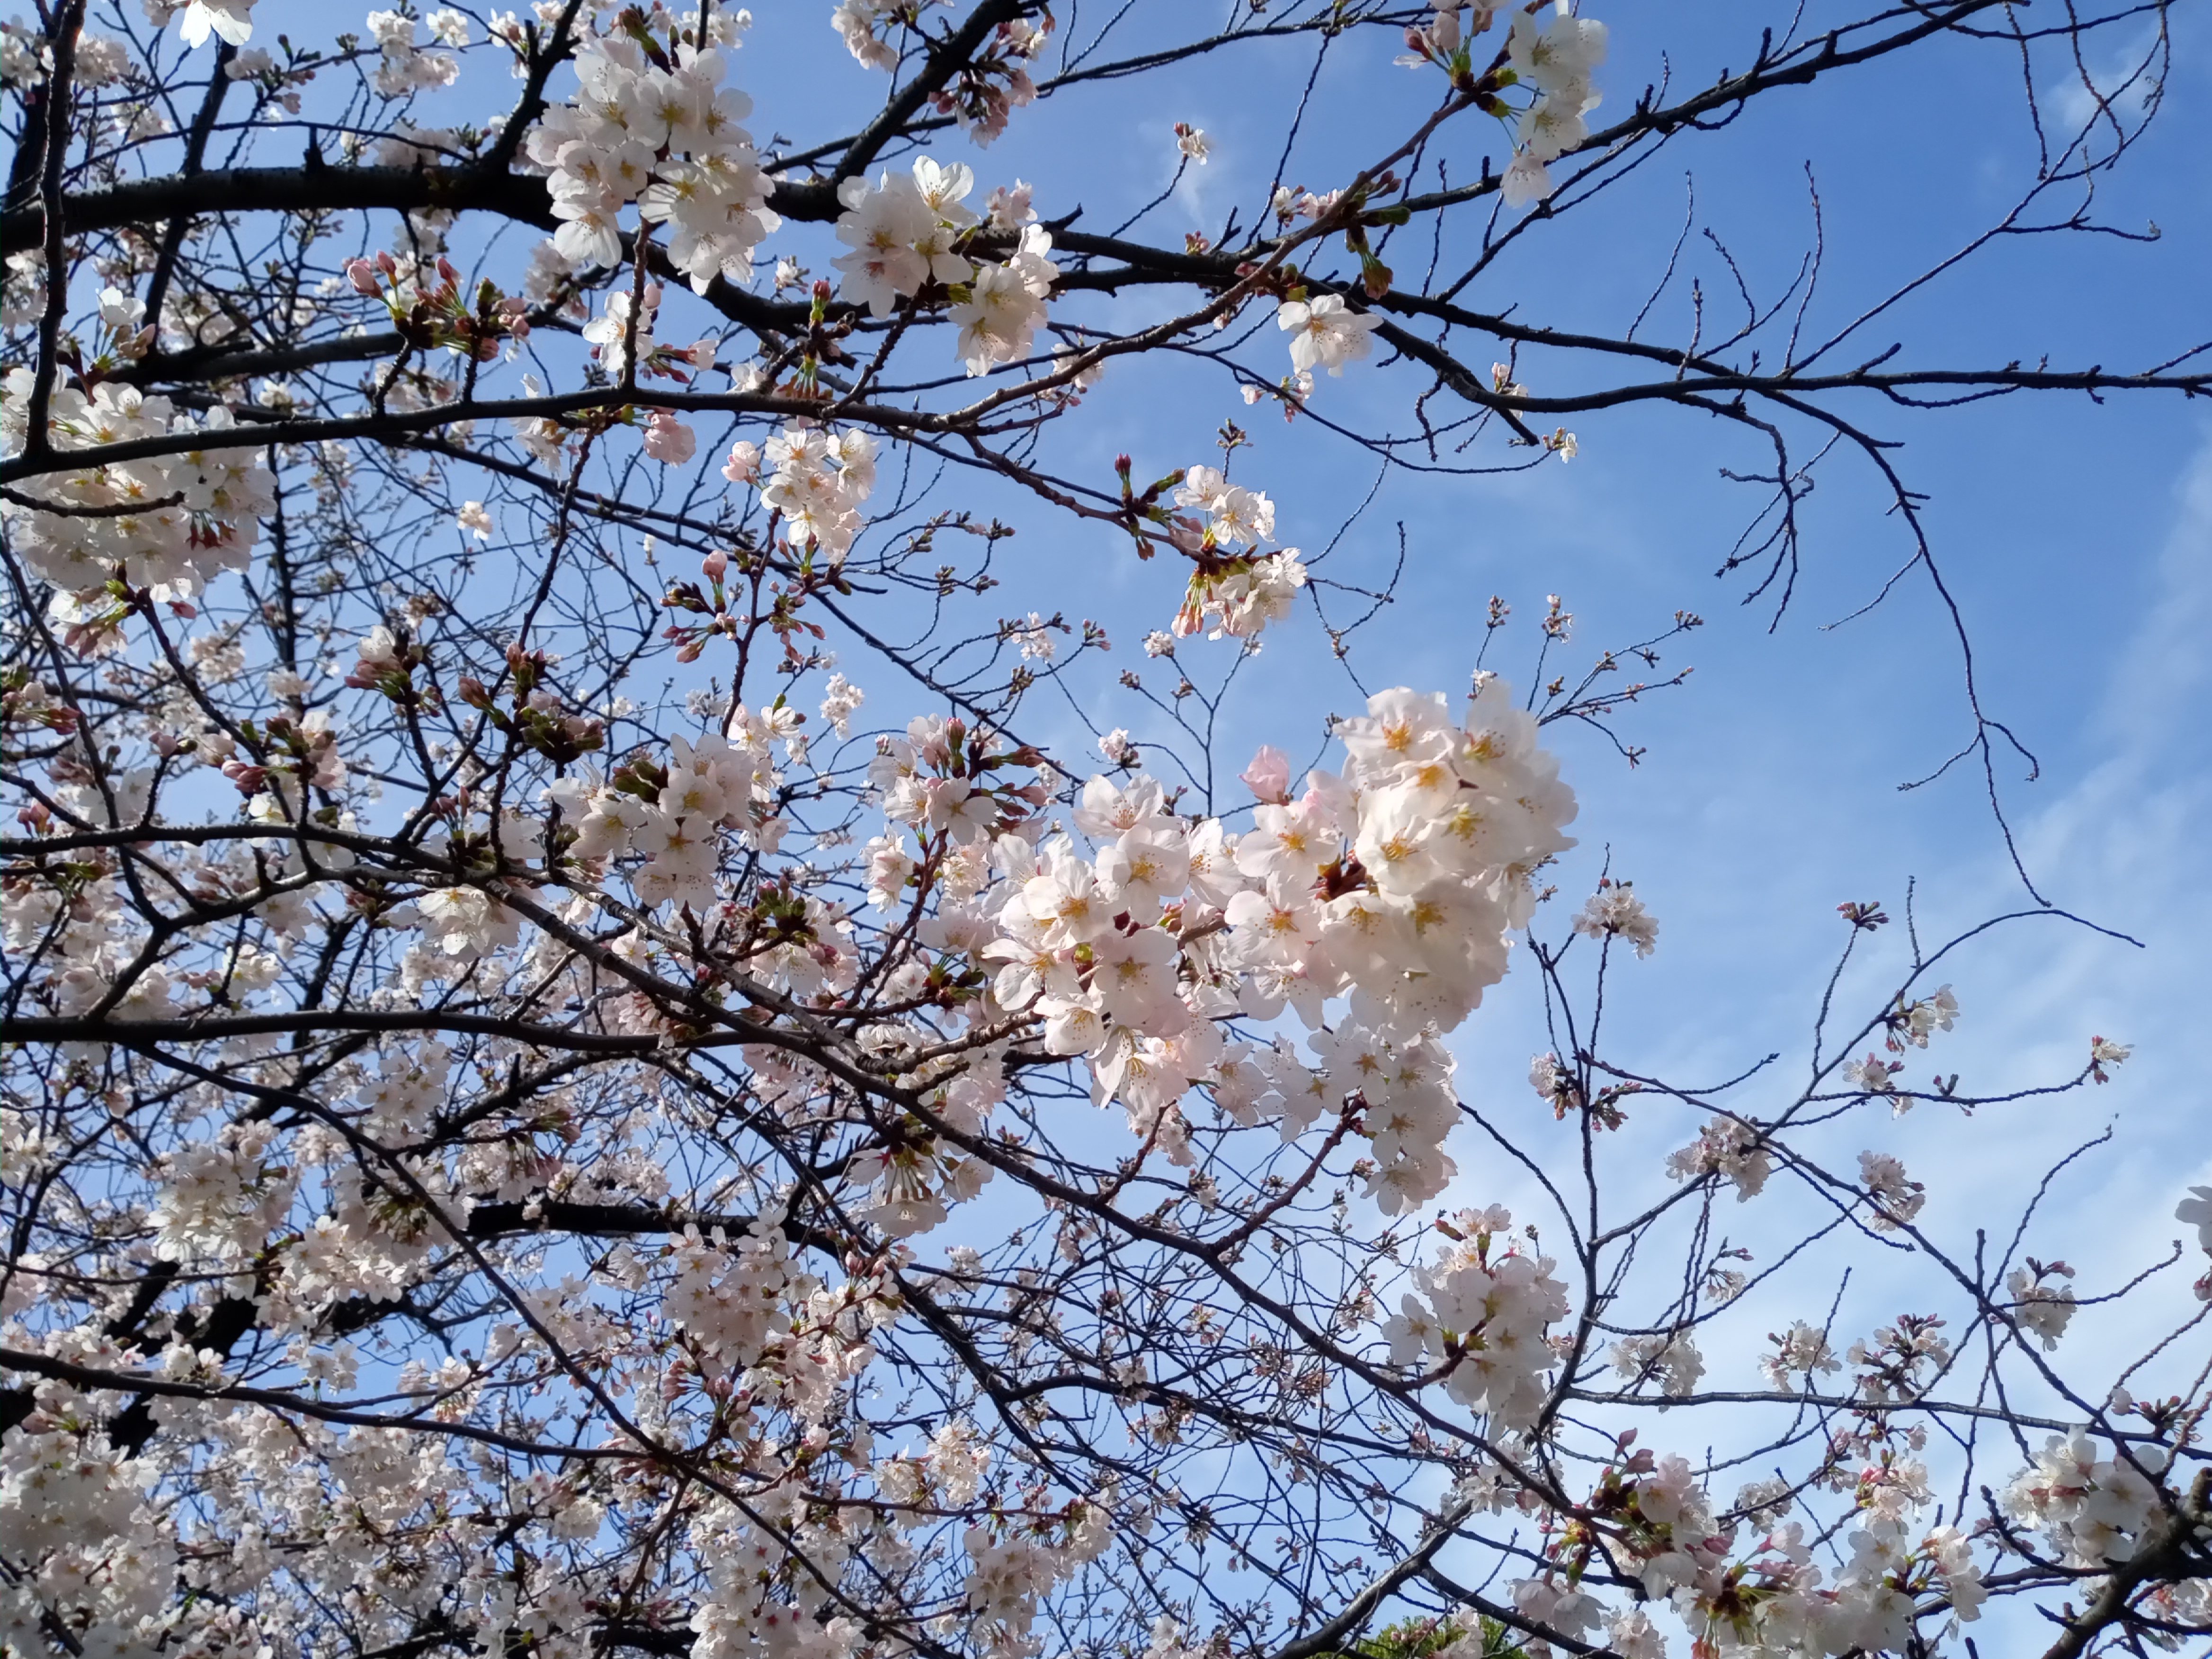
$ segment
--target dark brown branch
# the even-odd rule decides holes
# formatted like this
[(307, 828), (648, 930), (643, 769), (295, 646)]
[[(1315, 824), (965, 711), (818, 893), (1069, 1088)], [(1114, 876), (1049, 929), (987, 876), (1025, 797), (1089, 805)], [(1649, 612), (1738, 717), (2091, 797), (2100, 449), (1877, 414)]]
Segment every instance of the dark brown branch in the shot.
[(998, 26), (1018, 17), (1025, 9), (1024, 0), (983, 0), (957, 29), (932, 46), (921, 70), (887, 101), (885, 106), (848, 144), (832, 177), (832, 185), (861, 173), (879, 152), (902, 131), (908, 121), (968, 63)]

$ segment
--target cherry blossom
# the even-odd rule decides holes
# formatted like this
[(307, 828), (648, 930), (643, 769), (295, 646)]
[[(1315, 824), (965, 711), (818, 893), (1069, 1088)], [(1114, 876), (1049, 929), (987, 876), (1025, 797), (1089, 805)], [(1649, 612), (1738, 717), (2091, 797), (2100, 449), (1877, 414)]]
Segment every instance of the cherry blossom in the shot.
[(2200, 1186), (2190, 1188), (2191, 1196), (2181, 1202), (2175, 1211), (2175, 1218), (2198, 1229), (2198, 1247), (2212, 1254), (2212, 1188)]
[(1903, 1164), (1894, 1157), (1869, 1151), (1859, 1153), (1860, 1180), (1872, 1201), (1875, 1213), (1872, 1225), (1878, 1231), (1893, 1231), (1911, 1222), (1924, 1205), (1926, 1195), (1923, 1184), (1908, 1179)]
[(1341, 295), (1322, 295), (1310, 301), (1288, 300), (1278, 308), (1278, 327), (1291, 335), (1290, 354), (1294, 370), (1307, 373), (1323, 368), (1333, 376), (1340, 377), (1346, 362), (1367, 358), (1372, 349), (1372, 331), (1382, 325), (1382, 319), (1373, 314), (1350, 311)]
[(243, 46), (252, 34), (251, 13), (257, 0), (191, 0), (179, 7), (173, 0), (148, 0), (149, 18), (158, 26), (165, 24), (170, 15), (181, 14), (180, 34), (186, 46), (197, 47), (204, 44), (211, 33), (233, 46)]
[(985, 374), (995, 365), (1020, 362), (1032, 355), (1034, 334), (1046, 317), (1046, 302), (1060, 270), (1048, 258), (1053, 239), (1040, 225), (1024, 226), (1015, 256), (1007, 261), (981, 265), (965, 284), (965, 297), (957, 296), (949, 317), (958, 331), (957, 350), (969, 375)]
[(2075, 1298), (2069, 1285), (2057, 1281), (2072, 1279), (2072, 1270), (2063, 1263), (2014, 1267), (2007, 1277), (2007, 1289), (2013, 1299), (2014, 1316), (2021, 1327), (2039, 1340), (2045, 1350), (2056, 1350), (2075, 1310)]
[(1657, 925), (1634, 892), (1632, 883), (1608, 878), (1585, 903), (1572, 924), (1576, 932), (1601, 941), (1619, 937), (1631, 944), (1639, 957), (1649, 957), (1656, 949)]

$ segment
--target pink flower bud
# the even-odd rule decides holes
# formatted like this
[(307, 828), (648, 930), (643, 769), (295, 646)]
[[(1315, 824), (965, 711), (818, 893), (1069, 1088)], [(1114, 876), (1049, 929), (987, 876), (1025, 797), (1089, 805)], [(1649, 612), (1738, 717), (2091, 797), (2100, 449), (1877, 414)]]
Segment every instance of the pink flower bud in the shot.
[(678, 420), (673, 411), (657, 408), (648, 416), (641, 444), (647, 454), (665, 464), (679, 465), (690, 459), (696, 448), (696, 436), (692, 429)]
[(1264, 802), (1283, 805), (1288, 802), (1289, 761), (1285, 755), (1271, 745), (1262, 744), (1241, 777), (1255, 798)]
[(356, 291), (365, 295), (375, 295), (379, 291), (378, 268), (371, 260), (357, 258), (346, 262), (345, 274)]
[(711, 581), (718, 583), (721, 580), (727, 568), (727, 555), (722, 550), (717, 550), (709, 553), (702, 562), (702, 573)]
[(396, 277), (398, 271), (397, 261), (388, 251), (380, 251), (374, 259), (377, 269), (387, 276)]

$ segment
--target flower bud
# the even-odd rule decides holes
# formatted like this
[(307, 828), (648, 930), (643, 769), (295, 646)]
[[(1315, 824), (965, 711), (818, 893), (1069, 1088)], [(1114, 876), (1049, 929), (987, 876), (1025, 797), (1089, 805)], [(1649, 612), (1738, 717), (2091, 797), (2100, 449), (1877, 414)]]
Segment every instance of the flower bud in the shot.
[(740, 440), (733, 444), (722, 471), (722, 476), (734, 483), (753, 483), (758, 479), (761, 458), (760, 447), (748, 441)]
[(1288, 787), (1290, 774), (1288, 757), (1271, 745), (1263, 744), (1255, 754), (1251, 763), (1240, 776), (1258, 800), (1277, 805), (1285, 804), (1289, 799)]

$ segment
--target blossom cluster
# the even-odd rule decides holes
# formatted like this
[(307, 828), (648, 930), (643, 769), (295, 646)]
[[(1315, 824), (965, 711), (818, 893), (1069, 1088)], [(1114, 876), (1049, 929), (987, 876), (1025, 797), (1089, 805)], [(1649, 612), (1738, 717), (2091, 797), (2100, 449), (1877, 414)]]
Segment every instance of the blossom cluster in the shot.
[(1975, 1621), (1989, 1593), (1966, 1533), (1942, 1523), (1921, 1533), (1912, 1522), (1929, 1498), (1921, 1466), (1911, 1462), (1907, 1479), (1880, 1487), (1840, 1544), (1833, 1572), (1814, 1561), (1815, 1542), (1798, 1521), (1778, 1524), (1751, 1487), (1731, 1506), (1716, 1501), (1686, 1457), (1628, 1450), (1632, 1432), (1585, 1503), (1585, 1512), (1605, 1522), (1614, 1559), (1639, 1583), (1645, 1602), (1608, 1607), (1579, 1571), (1590, 1545), (1573, 1530), (1548, 1550), (1544, 1571), (1510, 1584), (1513, 1604), (1521, 1615), (1571, 1639), (1604, 1643), (1626, 1659), (1662, 1659), (1668, 1644), (1646, 1608), (1666, 1604), (1689, 1630), (1696, 1653), (1713, 1657), (1910, 1651), (1923, 1614), (1942, 1609), (1960, 1621)]
[(1170, 520), (1169, 532), (1171, 542), (1193, 560), (1194, 568), (1172, 626), (1173, 636), (1188, 636), (1206, 628), (1210, 637), (1255, 638), (1268, 625), (1283, 620), (1309, 575), (1295, 546), (1265, 551), (1260, 544), (1273, 538), (1276, 509), (1267, 495), (1230, 482), (1219, 470), (1201, 465), (1189, 467), (1173, 492), (1174, 503), (1190, 511)]
[(787, 708), (750, 711), (734, 708), (727, 732), (672, 738), (665, 766), (633, 761), (606, 784), (583, 772), (562, 779), (545, 792), (575, 829), (568, 854), (596, 867), (630, 852), (641, 854), (645, 860), (630, 878), (640, 902), (648, 908), (689, 905), (703, 915), (715, 901), (714, 878), (722, 854), (721, 831), (736, 831), (750, 847), (772, 852), (781, 840), (785, 823), (774, 812), (775, 774), (770, 744), (780, 733), (793, 730), (798, 712)]
[(963, 252), (983, 221), (963, 204), (974, 187), (974, 172), (963, 163), (943, 164), (920, 155), (909, 173), (884, 170), (872, 184), (865, 178), (848, 179), (839, 188), (838, 238), (851, 250), (832, 262), (842, 273), (841, 295), (882, 319), (932, 283), (943, 288), (953, 303), (949, 318), (958, 331), (957, 350), (971, 376), (1029, 356), (1059, 269), (1048, 258), (1053, 240), (1027, 210), (1028, 188), (994, 192), (989, 228), (1010, 235), (1014, 246), (1006, 259), (979, 262)]
[(2067, 1435), (2050, 1437), (2033, 1466), (2018, 1475), (2001, 1496), (2005, 1512), (2021, 1528), (2043, 1534), (2057, 1553), (2070, 1566), (2097, 1568), (2131, 1558), (2146, 1528), (2160, 1512), (2158, 1478), (2169, 1458), (2164, 1448), (2135, 1442), (2101, 1458), (2089, 1433), (2078, 1429)]
[[(33, 1564), (27, 1572), (12, 1569), (0, 1585), (0, 1640), (14, 1652), (40, 1652), (59, 1608), (79, 1626), (100, 1631), (109, 1651), (153, 1651), (179, 1622), (170, 1604), (179, 1557), (173, 1536), (143, 1524), (145, 1490), (160, 1471), (151, 1461), (88, 1443), (71, 1430), (67, 1395), (53, 1389), (42, 1410), (0, 1441), (0, 1516), (7, 1526), (10, 1554)], [(96, 1350), (83, 1356), (95, 1363), (102, 1357)]]
[[(1087, 1058), (1097, 1098), (1120, 1100), (1135, 1131), (1180, 1163), (1190, 1157), (1182, 1101), (1195, 1085), (1239, 1122), (1275, 1120), (1291, 1139), (1328, 1112), (1369, 1139), (1368, 1192), (1387, 1212), (1406, 1209), (1441, 1191), (1455, 1167), (1442, 1146), (1457, 1119), (1451, 1056), (1437, 1039), (1462, 1022), (1506, 969), (1507, 933), (1529, 915), (1529, 872), (1565, 847), (1575, 801), (1503, 682), (1485, 678), (1456, 722), (1441, 698), (1401, 689), (1375, 695), (1366, 714), (1339, 722), (1346, 769), (1310, 774), (1303, 796), (1291, 797), (1287, 763), (1268, 750), (1247, 775), (1261, 800), (1251, 831), (1175, 815), (1160, 785), (1147, 776), (1091, 779), (1073, 810), (1075, 832), (1050, 834), (1006, 786), (979, 787), (988, 757), (957, 722), (917, 722), (904, 739), (882, 738), (872, 775), (888, 815), (919, 835), (951, 884), (932, 923), (931, 939), (989, 967), (994, 1012), (1038, 1021), (1048, 1052)], [(896, 906), (921, 865), (896, 833), (871, 843), (871, 890), (879, 908)], [(1264, 1048), (1224, 1039), (1218, 1022), (1237, 1015), (1270, 1020), (1288, 1007), (1308, 1026), (1314, 1066), (1282, 1038)], [(1328, 1006), (1348, 997), (1349, 1012), (1329, 1020)]]
[(875, 439), (862, 428), (834, 429), (810, 423), (793, 422), (763, 447), (744, 439), (733, 443), (721, 473), (730, 482), (757, 486), (763, 503), (780, 516), (783, 535), (795, 546), (817, 547), (834, 564), (845, 557), (865, 520), (861, 509), (873, 489), (876, 475)]
[(1533, 1427), (1546, 1397), (1545, 1378), (1558, 1359), (1546, 1339), (1546, 1329), (1570, 1312), (1566, 1285), (1557, 1276), (1555, 1261), (1534, 1250), (1533, 1240), (1508, 1240), (1513, 1223), (1510, 1211), (1495, 1206), (1482, 1211), (1462, 1210), (1443, 1228), (1453, 1243), (1413, 1276), (1421, 1295), (1407, 1294), (1382, 1328), (1394, 1364), (1436, 1367), (1450, 1397), (1508, 1431), (1526, 1431)]
[(751, 102), (739, 89), (724, 85), (725, 54), (720, 46), (681, 42), (671, 52), (641, 33), (586, 36), (576, 54), (577, 89), (568, 100), (550, 108), (525, 139), (527, 155), (550, 173), (554, 215), (563, 222), (552, 240), (556, 252), (572, 265), (618, 266), (623, 258), (622, 214), (634, 202), (643, 223), (667, 225), (669, 259), (702, 295), (717, 276), (740, 282), (751, 273), (754, 249), (781, 221), (767, 205), (769, 183), (743, 121)]
[(1583, 143), (1589, 131), (1583, 118), (1600, 102), (1591, 83), (1592, 72), (1605, 58), (1608, 32), (1602, 22), (1575, 16), (1561, 3), (1552, 18), (1540, 25), (1528, 10), (1515, 13), (1507, 40), (1507, 59), (1521, 82), (1534, 88), (1535, 96), (1519, 117), (1516, 134), (1516, 151), (1503, 180), (1503, 192), (1509, 204), (1547, 198), (1555, 189), (1547, 163)]
[[(244, 568), (260, 532), (259, 518), (274, 507), (274, 483), (258, 447), (225, 444), (234, 421), (220, 404), (202, 419), (118, 380), (101, 380), (88, 390), (59, 385), (52, 390), (46, 440), (58, 451), (72, 453), (135, 440), (205, 434), (204, 442), (183, 452), (121, 463), (101, 463), (93, 454), (30, 483), (26, 492), (52, 510), (10, 501), (5, 507), (17, 548), (33, 573), (68, 594), (84, 594), (116, 577), (161, 599), (186, 600), (222, 571)], [(0, 381), (0, 435), (19, 453), (27, 442), (34, 378), (31, 368), (18, 367)], [(103, 307), (120, 330), (133, 330), (140, 307), (111, 289)]]
[(865, 66), (889, 70), (896, 69), (900, 55), (878, 33), (896, 18), (900, 9), (896, 0), (839, 0), (831, 15), (831, 25), (842, 37), (854, 58)]
[[(1510, 73), (1504, 84), (1528, 86), (1534, 94), (1513, 118), (1515, 155), (1500, 184), (1509, 206), (1547, 199), (1555, 189), (1547, 163), (1579, 147), (1589, 136), (1583, 117), (1600, 102), (1590, 76), (1607, 55), (1607, 29), (1603, 23), (1574, 15), (1571, 0), (1555, 0), (1550, 17), (1540, 22), (1540, 3), (1512, 10), (1503, 58)], [(1463, 89), (1478, 88), (1471, 58), (1472, 38), (1489, 31), (1504, 6), (1485, 0), (1437, 0), (1430, 24), (1406, 31), (1407, 53), (1395, 60), (1403, 66), (1440, 66)], [(1495, 100), (1486, 106), (1505, 113), (1506, 106)]]
[[(37, 83), (51, 68), (51, 49), (43, 33), (18, 16), (0, 24), (0, 84), (25, 89)], [(77, 35), (73, 76), (79, 85), (95, 88), (111, 86), (124, 79), (134, 65), (131, 49), (125, 42), (87, 30)]]
[[(452, 85), (459, 76), (459, 63), (451, 53), (424, 49), (416, 39), (416, 18), (407, 10), (370, 11), (366, 22), (381, 55), (374, 79), (378, 91), (388, 98), (402, 98), (418, 92)], [(433, 11), (426, 21), (431, 35), (441, 44), (456, 48), (468, 43), (469, 23), (466, 15), (449, 7)]]

